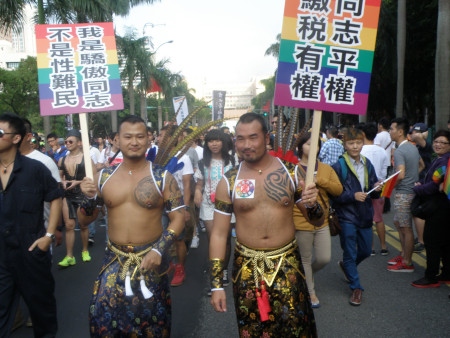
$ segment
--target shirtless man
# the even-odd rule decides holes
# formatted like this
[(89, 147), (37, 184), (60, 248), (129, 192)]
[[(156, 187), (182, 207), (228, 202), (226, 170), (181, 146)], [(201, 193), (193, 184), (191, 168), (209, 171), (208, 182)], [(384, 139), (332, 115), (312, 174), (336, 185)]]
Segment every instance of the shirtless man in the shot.
[(221, 312), (227, 311), (226, 297), (222, 282), (223, 261), (225, 256), (227, 237), (229, 232), (231, 213), (235, 212), (237, 237), (233, 270), (234, 298), (240, 336), (258, 337), (267, 335), (289, 337), (300, 336), (317, 337), (315, 322), (295, 237), (295, 230), (292, 214), (294, 203), (303, 203), (310, 208), (316, 207), (317, 190), (313, 183), (307, 186), (300, 196), (302, 188), (298, 188), (284, 165), (265, 151), (270, 139), (263, 117), (254, 113), (248, 113), (241, 116), (236, 127), (236, 150), (243, 161), (236, 170), (230, 170), (219, 183), (216, 192), (214, 220), (209, 247), (211, 265), (212, 293), (211, 303), (216, 311)]
[[(145, 122), (139, 117), (131, 115), (123, 120), (119, 127), (119, 143), (123, 156), (122, 164), (104, 169), (98, 173), (94, 180), (85, 177), (80, 187), (87, 198), (92, 198), (97, 195), (102, 197), (108, 210), (108, 229), (109, 241), (103, 265), (95, 284), (89, 312), (91, 337), (118, 336), (143, 336), (170, 337), (171, 304), (167, 272), (169, 259), (168, 249), (176, 237), (182, 232), (184, 224), (184, 203), (178, 186), (172, 175), (160, 168), (153, 167), (151, 162), (146, 161), (145, 155), (148, 145), (148, 137)], [(171, 220), (168, 229), (163, 231), (160, 218), (165, 207)], [(92, 216), (88, 216), (80, 209), (78, 213), (82, 223), (89, 223), (96, 215), (97, 210), (95, 207)]]

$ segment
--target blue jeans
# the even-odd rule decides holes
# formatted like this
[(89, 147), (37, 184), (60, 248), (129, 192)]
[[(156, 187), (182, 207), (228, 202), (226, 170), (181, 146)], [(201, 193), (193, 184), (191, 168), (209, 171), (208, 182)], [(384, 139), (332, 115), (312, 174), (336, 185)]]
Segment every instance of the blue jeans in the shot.
[(351, 223), (345, 223), (341, 222), (342, 231), (340, 235), (340, 241), (343, 252), (343, 265), (350, 283), (349, 284), (351, 290), (360, 289), (364, 290), (360, 283), (359, 275), (357, 269), (358, 264), (371, 255), (372, 243), (372, 228), (360, 228)]

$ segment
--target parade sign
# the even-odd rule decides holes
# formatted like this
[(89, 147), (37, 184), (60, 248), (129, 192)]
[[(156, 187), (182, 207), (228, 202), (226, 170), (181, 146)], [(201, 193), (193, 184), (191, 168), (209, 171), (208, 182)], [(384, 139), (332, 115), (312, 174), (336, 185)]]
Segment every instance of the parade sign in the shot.
[(226, 91), (224, 91), (214, 90), (212, 94), (213, 99), (212, 102), (212, 121), (222, 120), (224, 117), (225, 102), (226, 96)]
[(177, 97), (174, 97), (173, 99), (174, 111), (177, 113), (176, 118), (177, 124), (180, 125), (183, 121), (189, 114), (187, 102), (185, 96), (181, 96)]
[(124, 109), (123, 100), (118, 63), (113, 23), (102, 23), (65, 24), (47, 25), (36, 25), (37, 53), (37, 60), (39, 84), (40, 112), (42, 116), (95, 112)]
[(285, 0), (285, 6), (274, 102), (277, 105), (362, 115), (366, 114), (373, 59), (381, 0)]

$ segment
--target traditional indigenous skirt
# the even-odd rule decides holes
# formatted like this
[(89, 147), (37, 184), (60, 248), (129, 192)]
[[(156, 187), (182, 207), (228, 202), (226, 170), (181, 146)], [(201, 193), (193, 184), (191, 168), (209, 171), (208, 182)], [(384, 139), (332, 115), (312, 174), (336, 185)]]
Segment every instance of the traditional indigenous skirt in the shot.
[(90, 305), (89, 316), (91, 337), (169, 337), (171, 326), (171, 302), (169, 284), (167, 273), (168, 267), (168, 260), (164, 256), (160, 269), (160, 274), (154, 271), (142, 273), (138, 270), (142, 258), (152, 248), (152, 244), (138, 246), (109, 244), (100, 273), (94, 284), (93, 294)]
[[(300, 256), (296, 241), (294, 240), (282, 248), (272, 250), (254, 250), (236, 242), (233, 272), (233, 290), (239, 333), (240, 337), (316, 337), (317, 333), (314, 316), (306, 283)], [(259, 305), (266, 293), (266, 306)], [(266, 312), (266, 319), (262, 318), (265, 316), (259, 312)]]

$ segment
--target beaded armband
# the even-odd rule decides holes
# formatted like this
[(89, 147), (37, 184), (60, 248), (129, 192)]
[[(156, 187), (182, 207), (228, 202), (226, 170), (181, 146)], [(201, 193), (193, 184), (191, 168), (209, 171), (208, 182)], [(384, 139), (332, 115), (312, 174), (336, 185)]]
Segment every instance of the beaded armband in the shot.
[(180, 196), (166, 200), (164, 203), (165, 203), (165, 208), (167, 212), (170, 212), (178, 209), (182, 207), (184, 207), (184, 201), (182, 196), (180, 194)]
[(210, 260), (211, 282), (211, 289), (218, 289), (223, 288), (223, 275), (224, 261), (220, 259), (216, 258)]
[(294, 193), (294, 200), (296, 204), (302, 199), (302, 189), (301, 188), (297, 189)]
[(229, 215), (231, 215), (233, 211), (233, 207), (232, 203), (226, 202), (216, 199), (214, 205), (215, 203), (215, 210), (216, 210), (221, 213)]
[(158, 240), (153, 246), (152, 250), (156, 250), (160, 255), (164, 255), (176, 239), (176, 234), (173, 230), (169, 229), (167, 229), (162, 232), (161, 236)]

